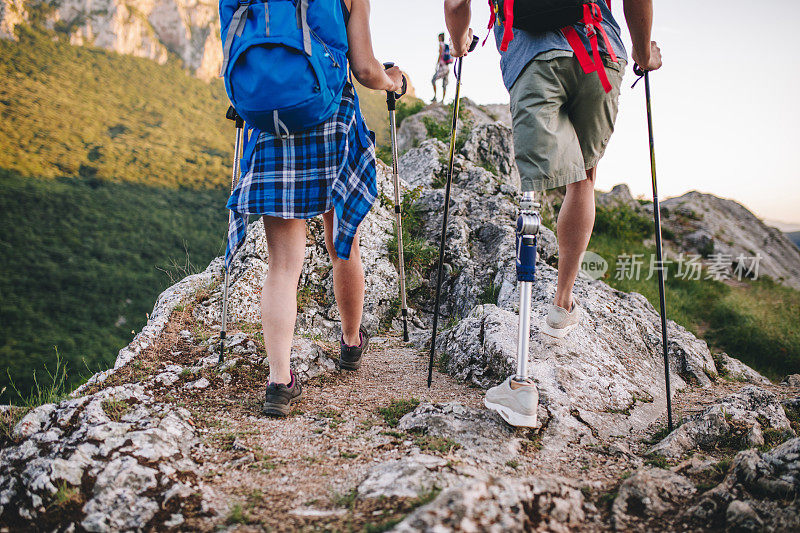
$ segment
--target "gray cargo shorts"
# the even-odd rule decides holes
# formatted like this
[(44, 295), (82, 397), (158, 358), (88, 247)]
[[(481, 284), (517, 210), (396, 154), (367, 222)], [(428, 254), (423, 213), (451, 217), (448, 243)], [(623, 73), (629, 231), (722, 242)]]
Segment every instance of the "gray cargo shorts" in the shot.
[(612, 90), (606, 94), (596, 73), (585, 74), (573, 53), (565, 51), (552, 51), (539, 55), (527, 65), (512, 87), (510, 93), (515, 154), (523, 191), (542, 191), (587, 179), (585, 171), (595, 167), (603, 155), (614, 128), (618, 107), (620, 88), (626, 64), (621, 58), (617, 64), (603, 57)]

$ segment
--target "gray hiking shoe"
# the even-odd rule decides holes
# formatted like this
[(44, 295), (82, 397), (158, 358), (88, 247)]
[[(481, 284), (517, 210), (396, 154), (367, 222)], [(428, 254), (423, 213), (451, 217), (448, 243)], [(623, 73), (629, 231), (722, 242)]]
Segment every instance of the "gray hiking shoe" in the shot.
[(523, 382), (512, 381), (514, 377), (509, 377), (503, 383), (488, 390), (485, 395), (484, 403), (487, 408), (495, 411), (508, 423), (513, 426), (533, 428), (537, 427), (538, 391), (536, 386), (530, 379)]
[(573, 305), (570, 311), (555, 305), (551, 305), (550, 310), (541, 331), (550, 336), (556, 338), (563, 338), (580, 323), (582, 312), (577, 299), (573, 297)]
[(369, 344), (370, 337), (362, 325), (359, 330), (360, 336), (360, 344), (357, 346), (350, 346), (345, 343), (343, 337), (340, 338), (340, 357), (338, 365), (340, 369), (354, 371), (360, 368), (362, 356), (367, 352)]
[(273, 383), (268, 383), (265, 396), (265, 401), (262, 410), (263, 414), (273, 417), (285, 417), (289, 414), (291, 403), (300, 399), (302, 392), (302, 388), (293, 371), (291, 371), (291, 380), (290, 385)]

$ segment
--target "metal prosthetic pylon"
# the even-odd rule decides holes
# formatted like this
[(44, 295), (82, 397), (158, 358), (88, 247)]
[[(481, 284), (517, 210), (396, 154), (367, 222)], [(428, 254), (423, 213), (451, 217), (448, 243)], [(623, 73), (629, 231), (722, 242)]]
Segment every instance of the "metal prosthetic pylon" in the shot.
[(534, 192), (524, 192), (520, 205), (520, 211), (516, 226), (516, 272), (520, 291), (519, 314), (519, 323), (517, 349), (517, 367), (514, 381), (526, 381), (528, 377), (528, 361), (532, 291), (532, 287), (535, 280), (537, 249), (537, 236), (540, 230), (541, 218), (538, 209), (541, 204), (535, 203)]

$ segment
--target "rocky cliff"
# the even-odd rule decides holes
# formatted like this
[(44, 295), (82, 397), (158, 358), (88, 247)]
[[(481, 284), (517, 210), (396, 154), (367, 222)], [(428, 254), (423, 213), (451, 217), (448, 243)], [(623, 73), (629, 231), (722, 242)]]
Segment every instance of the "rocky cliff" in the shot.
[(147, 325), (119, 355), (114, 369), (98, 374), (65, 400), (26, 411), (5, 407), (0, 438), (0, 523), (11, 529), (82, 530), (352, 530), (393, 528), (397, 531), (740, 530), (791, 530), (800, 527), (800, 438), (800, 378), (777, 386), (737, 360), (717, 353), (678, 324), (670, 322), (669, 360), (679, 427), (669, 434), (663, 430), (665, 399), (658, 314), (643, 296), (616, 291), (601, 281), (578, 279), (576, 293), (587, 313), (582, 324), (563, 341), (548, 340), (538, 332), (555, 287), (555, 235), (542, 230), (529, 358), (531, 372), (541, 391), (538, 430), (513, 429), (481, 406), (482, 392), (510, 373), (515, 357), (517, 292), (514, 273), (514, 230), (516, 191), (509, 152), (510, 129), (493, 121), (471, 128), (456, 159), (437, 365), (432, 389), (425, 386), (434, 269), (431, 262), (441, 226), (443, 159), (448, 147), (436, 139), (424, 139), (402, 157), (403, 186), (409, 200), (409, 293), (412, 306), (412, 343), (398, 339), (397, 273), (392, 261), (393, 219), (391, 185), (386, 166), (379, 169), (380, 198), (361, 231), (367, 289), (364, 322), (376, 335), (359, 373), (336, 373), (338, 318), (319, 221), (311, 221), (299, 301), (300, 313), (292, 358), (307, 394), (286, 420), (263, 419), (258, 409), (268, 371), (259, 324), (258, 296), (269, 263), (261, 223), (251, 223), (248, 240), (232, 266), (231, 310), (232, 330), (224, 364), (218, 364), (222, 262), (217, 258), (202, 272), (183, 280), (160, 295)]
[[(740, 261), (748, 268), (753, 264), (752, 258), (759, 257), (757, 275), (768, 276), (774, 280), (789, 287), (800, 289), (800, 249), (779, 229), (769, 226), (738, 202), (695, 191), (691, 191), (679, 197), (669, 198), (661, 202), (662, 227), (668, 250), (674, 256), (680, 253), (701, 255), (705, 263), (723, 261), (732, 273)], [(599, 195), (598, 203), (606, 207), (622, 205), (652, 217), (652, 203), (642, 204), (633, 198), (627, 185), (622, 184), (614, 187), (610, 192)]]
[(151, 59), (162, 64), (167, 62), (170, 52), (180, 59), (186, 68), (201, 79), (209, 80), (218, 75), (221, 64), (221, 47), (219, 31), (218, 2), (205, 0), (65, 0), (56, 2), (48, 0), (25, 2), (21, 0), (0, 0), (0, 38), (13, 38), (13, 30), (16, 25), (31, 18), (33, 13), (40, 14), (45, 25), (67, 35), (71, 43), (77, 45), (88, 44), (117, 52)]

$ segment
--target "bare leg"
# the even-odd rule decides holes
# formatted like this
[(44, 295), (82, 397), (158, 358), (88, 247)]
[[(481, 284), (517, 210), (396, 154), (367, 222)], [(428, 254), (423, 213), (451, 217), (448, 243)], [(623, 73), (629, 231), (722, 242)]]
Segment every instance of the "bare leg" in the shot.
[(263, 288), (261, 298), (261, 310), (265, 345), (269, 362), (270, 382), (275, 383), (289, 384), (291, 380), (290, 371), (290, 356), (297, 312), (297, 290), (305, 253), (306, 231), (306, 221), (295, 219), (288, 220), (275, 217), (262, 216), (267, 244), (269, 269)]
[(585, 252), (591, 237), (595, 217), (594, 188), (596, 173), (596, 167), (586, 171), (587, 179), (567, 185), (566, 194), (557, 220), (557, 233), (559, 249), (558, 276), (558, 284), (554, 304), (571, 311), (573, 286), (579, 272), (581, 255)]
[(363, 310), (365, 290), (364, 272), (360, 255), (359, 238), (358, 232), (352, 244), (350, 260), (342, 260), (336, 253), (333, 242), (333, 210), (323, 215), (324, 230), (326, 247), (332, 261), (334, 284), (334, 294), (341, 317), (344, 342), (351, 346), (358, 346), (360, 342), (360, 329)]
[(435, 102), (437, 99), (437, 91), (436, 80), (432, 81), (433, 93), (434, 91), (434, 96), (432, 101)]

